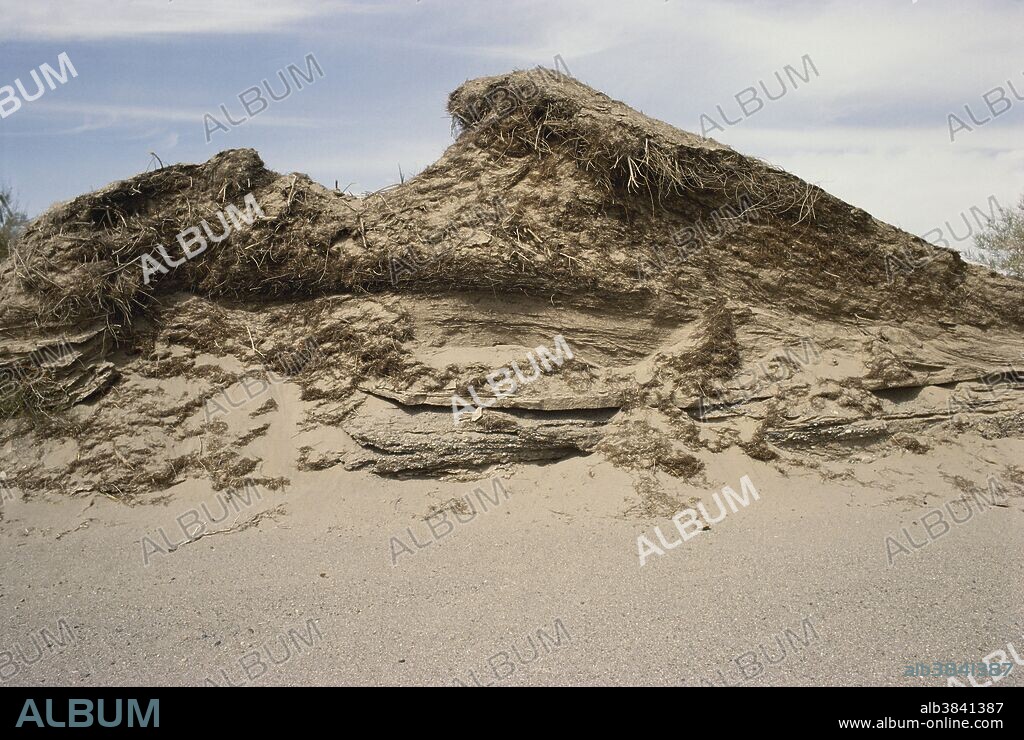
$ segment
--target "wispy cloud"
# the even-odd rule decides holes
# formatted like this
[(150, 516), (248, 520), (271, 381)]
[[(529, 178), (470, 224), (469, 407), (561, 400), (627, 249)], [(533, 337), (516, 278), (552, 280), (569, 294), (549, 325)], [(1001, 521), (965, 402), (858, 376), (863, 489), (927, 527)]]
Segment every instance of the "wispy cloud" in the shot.
[(303, 21), (330, 15), (377, 12), (372, 5), (341, 0), (186, 0), (29, 0), (4, 3), (0, 39), (97, 39), (154, 35), (248, 34), (285, 31)]
[[(194, 109), (190, 110), (177, 107), (138, 106), (106, 104), (49, 102), (45, 100), (26, 108), (26, 116), (33, 115), (52, 120), (58, 116), (83, 116), (87, 120), (82, 124), (66, 132), (71, 133), (121, 127), (142, 122), (185, 123), (194, 124), (197, 130), (203, 129), (203, 117), (206, 112), (219, 117), (221, 113), (215, 108), (210, 110)], [(315, 129), (330, 125), (335, 127), (340, 122), (336, 119), (318, 119), (307, 116), (284, 116), (271, 113), (250, 118), (245, 124), (260, 127)], [(33, 135), (31, 130), (20, 135)]]
[(619, 0), (532, 0), (496, 5), (458, 0), (459, 12), (448, 17), (428, 19), (433, 48), (445, 48), (536, 64), (559, 52), (568, 60), (603, 54), (601, 69), (614, 68), (636, 90), (672, 78), (678, 91), (725, 84), (718, 94), (727, 94), (773, 72), (780, 64), (796, 62), (804, 54), (810, 54), (829, 81), (814, 92), (819, 100), (863, 100), (867, 94), (896, 105), (983, 92), (1021, 70), (1020, 29), (1024, 21), (1024, 4), (1018, 0), (981, 0), (967, 4), (953, 0), (938, 0), (917, 6), (895, 0), (777, 0), (761, 2), (733, 0), (712, 3), (701, 0), (669, 0), (665, 2), (624, 3)]

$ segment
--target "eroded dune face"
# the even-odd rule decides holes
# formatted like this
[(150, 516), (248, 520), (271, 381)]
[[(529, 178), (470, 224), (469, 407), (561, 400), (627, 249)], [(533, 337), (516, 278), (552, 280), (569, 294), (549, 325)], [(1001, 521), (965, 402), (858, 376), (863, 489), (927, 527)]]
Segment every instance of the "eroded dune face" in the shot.
[(733, 448), (760, 460), (830, 472), (838, 463), (928, 452), (932, 445), (968, 434), (990, 439), (1021, 435), (1024, 328), (1020, 283), (966, 263), (796, 178), (715, 142), (671, 128), (556, 72), (520, 72), (466, 82), (448, 100), (460, 136), (437, 163), (406, 183), (361, 198), (329, 190), (302, 176), (271, 173), (251, 150), (225, 151), (203, 165), (177, 165), (146, 173), (56, 207), (34, 222), (4, 271), (0, 357), (5, 382), (3, 435), (17, 450), (5, 467), (22, 490), (100, 491), (121, 498), (166, 489), (189, 477), (209, 479), (217, 490), (250, 481), (283, 486), (291, 471), (342, 466), (396, 476), (475, 476), (496, 465), (541, 463), (580, 454), (600, 454), (650, 483), (658, 473), (700, 480), (709, 457)]

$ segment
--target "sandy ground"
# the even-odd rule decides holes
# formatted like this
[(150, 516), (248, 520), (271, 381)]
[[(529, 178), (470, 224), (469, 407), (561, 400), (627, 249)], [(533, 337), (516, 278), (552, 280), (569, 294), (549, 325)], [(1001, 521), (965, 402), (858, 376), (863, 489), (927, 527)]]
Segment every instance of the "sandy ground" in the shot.
[[(623, 513), (636, 501), (633, 476), (594, 456), (499, 472), (507, 497), (490, 481), (395, 481), (339, 470), (294, 474), (287, 490), (252, 492), (231, 502), (197, 483), (176, 486), (160, 499), (130, 507), (101, 496), (4, 501), (0, 535), (0, 674), (6, 685), (376, 684), (479, 685), (556, 684), (943, 685), (946, 679), (904, 677), (910, 663), (978, 662), (996, 650), (1024, 652), (1022, 498), (986, 510), (931, 541), (920, 524), (921, 516), (960, 495), (941, 473), (960, 474), (984, 486), (986, 459), (937, 448), (932, 455), (881, 460), (858, 480), (823, 481), (813, 472), (783, 475), (771, 466), (727, 453), (716, 457), (708, 477), (719, 485), (706, 490), (666, 478), (663, 484), (681, 498), (709, 496), (725, 482), (739, 491), (739, 477), (749, 474), (761, 497), (674, 549), (639, 566), (637, 537), (659, 526), (672, 542), (670, 518), (640, 519)], [(452, 528), (426, 517), (432, 506), (468, 494), (474, 508), (445, 512)], [(177, 521), (193, 522), (191, 510), (210, 520), (208, 534), (164, 553), (185, 538)], [(922, 549), (887, 560), (885, 537), (893, 534), (907, 547), (903, 526)], [(999, 685), (1024, 685), (1024, 669), (1018, 668)], [(1020, 442), (1002, 441), (1005, 455), (1019, 454)]]

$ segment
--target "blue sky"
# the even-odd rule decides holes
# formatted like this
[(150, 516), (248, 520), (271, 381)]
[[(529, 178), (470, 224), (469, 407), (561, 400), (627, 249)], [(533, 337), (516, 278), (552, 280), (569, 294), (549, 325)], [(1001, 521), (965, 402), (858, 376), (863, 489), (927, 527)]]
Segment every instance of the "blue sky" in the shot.
[[(223, 148), (254, 147), (277, 172), (303, 172), (331, 187), (336, 180), (358, 192), (397, 182), (399, 164), (407, 177), (433, 162), (452, 141), (445, 105), (448, 92), (468, 78), (543, 64), (560, 55), (576, 78), (679, 128), (700, 132), (702, 112), (718, 118), (716, 105), (739, 122), (710, 134), (740, 151), (770, 161), (905, 229), (923, 235), (950, 222), (963, 235), (960, 214), (995, 199), (1008, 207), (1024, 192), (1024, 102), (1013, 99), (1003, 114), (950, 142), (948, 114), (969, 105), (977, 118), (989, 118), (982, 94), (1010, 81), (1024, 98), (1024, 3), (1019, 0), (921, 0), (813, 1), (559, 0), (347, 2), (316, 0), (0, 0), (0, 87), (20, 78), (32, 92), (30, 71), (66, 52), (79, 75), (0, 120), (0, 180), (15, 187), (24, 209), (34, 216), (52, 204), (145, 170), (154, 151), (166, 162), (202, 162)], [(242, 125), (205, 140), (203, 114), (224, 104), (236, 118), (243, 114), (237, 94), (293, 63), (301, 66), (308, 53), (314, 54), (325, 76)], [(742, 116), (734, 95), (785, 68), (801, 69), (806, 54), (819, 74), (748, 117)]]

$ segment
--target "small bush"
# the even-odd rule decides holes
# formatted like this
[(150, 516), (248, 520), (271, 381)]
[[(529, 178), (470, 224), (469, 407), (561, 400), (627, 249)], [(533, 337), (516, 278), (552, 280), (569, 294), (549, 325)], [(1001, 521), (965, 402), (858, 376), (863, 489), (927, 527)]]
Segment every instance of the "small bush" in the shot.
[(1014, 209), (1000, 209), (999, 215), (988, 224), (976, 238), (976, 245), (982, 252), (981, 259), (992, 268), (1017, 277), (1024, 277), (1024, 196)]
[(26, 214), (19, 210), (13, 195), (12, 190), (9, 186), (0, 186), (0, 261), (5, 260), (10, 252), (11, 245), (23, 230), (28, 221)]

